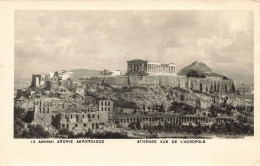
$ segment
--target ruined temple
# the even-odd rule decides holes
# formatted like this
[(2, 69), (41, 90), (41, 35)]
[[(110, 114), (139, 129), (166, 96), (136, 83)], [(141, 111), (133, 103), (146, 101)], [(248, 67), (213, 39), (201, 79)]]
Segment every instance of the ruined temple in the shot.
[(155, 62), (156, 63), (152, 62), (146, 61), (145, 60), (135, 59), (136, 60), (127, 61), (127, 75), (176, 75), (176, 66), (174, 63), (166, 64), (162, 64)]
[(31, 87), (35, 88), (40, 87), (52, 86), (54, 84), (58, 84), (60, 82), (65, 81), (69, 79), (73, 79), (74, 77), (74, 72), (73, 72), (62, 70), (54, 72), (50, 72), (47, 74), (33, 74), (32, 76), (32, 80)]

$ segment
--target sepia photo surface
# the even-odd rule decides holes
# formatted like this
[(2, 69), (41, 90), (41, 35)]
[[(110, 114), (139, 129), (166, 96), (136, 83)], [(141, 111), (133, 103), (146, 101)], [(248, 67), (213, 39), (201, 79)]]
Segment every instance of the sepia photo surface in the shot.
[(14, 132), (14, 138), (129, 138), (243, 138), (254, 135), (254, 14), (252, 10), (125, 10), (51, 10), (21, 10), (14, 13)]
[(106, 165), (149, 165), (236, 166), (259, 165), (260, 141), (259, 90), (260, 34), (260, 20), (259, 3), (251, 1), (131, 1), (28, 1), (0, 1), (0, 111), (1, 115), (0, 126), (0, 165)]

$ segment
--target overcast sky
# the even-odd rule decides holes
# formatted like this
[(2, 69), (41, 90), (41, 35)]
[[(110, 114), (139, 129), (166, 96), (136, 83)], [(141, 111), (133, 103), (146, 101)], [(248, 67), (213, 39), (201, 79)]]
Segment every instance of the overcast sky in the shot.
[(126, 61), (137, 58), (160, 63), (168, 63), (172, 62), (176, 64), (178, 70), (196, 60), (204, 62), (216, 72), (227, 73), (253, 74), (253, 12), (249, 11), (15, 11), (15, 78), (20, 77), (31, 77), (31, 73), (44, 73), (61, 69), (74, 69), (81, 68), (102, 70), (105, 69), (126, 71)]

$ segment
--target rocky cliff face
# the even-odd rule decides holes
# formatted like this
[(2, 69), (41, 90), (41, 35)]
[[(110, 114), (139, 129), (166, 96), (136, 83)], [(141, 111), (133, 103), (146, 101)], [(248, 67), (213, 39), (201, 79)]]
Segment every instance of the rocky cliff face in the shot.
[(101, 83), (106, 83), (112, 86), (118, 87), (123, 86), (154, 86), (169, 87), (187, 89), (203, 93), (214, 92), (235, 92), (236, 90), (233, 80), (226, 80), (214, 78), (199, 78), (189, 77), (191, 78), (176, 76), (178, 77), (168, 76), (131, 76), (127, 77), (104, 77), (92, 78)]
[(185, 89), (189, 89), (194, 91), (198, 91), (203, 93), (212, 92), (235, 92), (235, 87), (233, 81), (234, 80), (228, 80), (209, 78), (195, 78), (189, 77), (191, 78), (183, 77), (172, 77), (174, 78), (168, 77), (160, 77), (160, 86), (164, 86), (177, 87)]

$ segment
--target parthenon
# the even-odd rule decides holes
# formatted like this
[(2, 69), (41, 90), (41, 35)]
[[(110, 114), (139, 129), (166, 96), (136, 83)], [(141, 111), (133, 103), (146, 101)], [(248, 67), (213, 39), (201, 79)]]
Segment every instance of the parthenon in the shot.
[(127, 66), (128, 64), (127, 70), (127, 74), (132, 75), (140, 75), (144, 74), (153, 75), (176, 75), (176, 65), (173, 63), (166, 64), (154, 63), (143, 60), (138, 59), (134, 59), (136, 60), (127, 61)]

